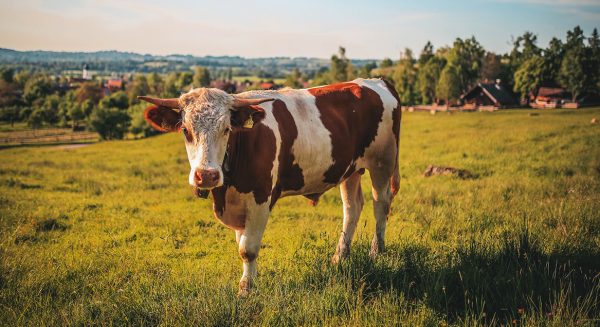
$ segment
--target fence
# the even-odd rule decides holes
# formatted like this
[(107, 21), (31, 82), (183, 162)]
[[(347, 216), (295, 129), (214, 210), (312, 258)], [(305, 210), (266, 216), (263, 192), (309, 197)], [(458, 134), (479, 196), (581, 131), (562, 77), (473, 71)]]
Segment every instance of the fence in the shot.
[(93, 132), (74, 132), (70, 129), (62, 129), (56, 128), (54, 129), (43, 129), (35, 130), (37, 129), (4, 132), (0, 132), (0, 145), (14, 145), (37, 144), (68, 143), (73, 143), (89, 141), (97, 141), (99, 137), (97, 133)]

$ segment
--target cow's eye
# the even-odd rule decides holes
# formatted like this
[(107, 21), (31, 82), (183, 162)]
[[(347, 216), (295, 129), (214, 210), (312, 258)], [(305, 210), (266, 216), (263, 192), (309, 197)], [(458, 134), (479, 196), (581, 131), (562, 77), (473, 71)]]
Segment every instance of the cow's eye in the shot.
[(190, 132), (189, 132), (187, 128), (183, 127), (182, 126), (182, 131), (187, 141), (190, 142), (192, 141), (192, 136)]
[(230, 129), (229, 127), (225, 129), (224, 132), (225, 135), (229, 134), (231, 131), (231, 127)]

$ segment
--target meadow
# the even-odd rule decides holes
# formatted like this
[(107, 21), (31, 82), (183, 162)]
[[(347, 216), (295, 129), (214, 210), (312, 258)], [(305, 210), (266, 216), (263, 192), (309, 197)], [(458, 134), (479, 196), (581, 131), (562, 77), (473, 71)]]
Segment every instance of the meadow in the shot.
[[(532, 326), (598, 326), (600, 322), (600, 124), (590, 124), (592, 117), (600, 117), (600, 108), (573, 110), (510, 110), (488, 113), (404, 113), (401, 131), (401, 189), (393, 204), (387, 232), (387, 252), (373, 259), (367, 253), (374, 228), (370, 184), (367, 174), (362, 179), (366, 202), (349, 260), (337, 266), (329, 264), (342, 226), (341, 202), (337, 188), (325, 194), (316, 208), (301, 196), (281, 199), (269, 221), (259, 259), (257, 289), (245, 299), (236, 296), (241, 267), (233, 232), (222, 226), (212, 215), (212, 201), (194, 198), (186, 180), (189, 168), (181, 135), (171, 134), (140, 140), (102, 142), (79, 148), (29, 147), (0, 149), (0, 325), (65, 325), (322, 326), (473, 326), (477, 325)], [(455, 176), (421, 176), (429, 164), (466, 168), (475, 175), (465, 180)]]

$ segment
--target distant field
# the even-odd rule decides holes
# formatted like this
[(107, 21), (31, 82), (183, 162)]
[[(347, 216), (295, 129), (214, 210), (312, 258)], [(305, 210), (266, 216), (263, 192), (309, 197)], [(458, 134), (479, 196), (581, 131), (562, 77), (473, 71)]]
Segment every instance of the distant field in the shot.
[[(145, 139), (100, 143), (76, 149), (42, 147), (12, 148), (0, 151), (0, 325), (149, 325), (240, 326), (271, 325), (468, 326), (491, 324), (510, 326), (599, 326), (600, 309), (600, 125), (589, 123), (594, 116), (600, 118), (600, 109), (538, 111), (537, 117), (524, 110), (509, 110), (490, 113), (404, 113), (401, 132), (401, 190), (393, 204), (387, 232), (388, 252), (372, 260), (368, 255), (369, 241), (374, 229), (369, 177), (362, 177), (366, 202), (350, 261), (334, 267), (329, 262), (342, 226), (341, 202), (337, 189), (326, 193), (315, 209), (302, 197), (284, 198), (278, 203), (268, 225), (259, 260), (258, 289), (248, 298), (235, 297), (241, 269), (233, 232), (223, 227), (212, 215), (211, 201), (193, 198), (187, 183), (188, 163), (181, 135), (172, 134)], [(423, 172), (430, 163), (469, 169), (476, 177), (465, 180), (450, 176), (422, 177)]]
[(257, 82), (262, 81), (266, 82), (272, 80), (277, 84), (283, 84), (286, 80), (282, 78), (273, 78), (275, 79), (269, 78), (261, 78), (257, 76), (234, 76), (233, 79), (234, 81), (241, 82), (248, 80), (251, 82)]

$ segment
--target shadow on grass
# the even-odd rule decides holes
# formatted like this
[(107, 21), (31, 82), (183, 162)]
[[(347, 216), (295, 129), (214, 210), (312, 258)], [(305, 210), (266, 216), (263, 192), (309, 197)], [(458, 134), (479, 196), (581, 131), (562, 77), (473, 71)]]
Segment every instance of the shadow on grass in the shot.
[(331, 266), (326, 258), (303, 258), (297, 258), (315, 268), (306, 273), (303, 282), (306, 287), (323, 288), (333, 283), (344, 283), (355, 292), (361, 292), (366, 301), (382, 292), (401, 295), (408, 300), (423, 303), (451, 321), (462, 320), (466, 317), (477, 315), (491, 319), (510, 321), (523, 315), (533, 313), (544, 318), (559, 316), (576, 319), (596, 317), (600, 314), (600, 251), (587, 249), (572, 249), (546, 253), (537, 242), (531, 240), (526, 231), (516, 239), (504, 239), (495, 247), (473, 241), (458, 247), (449, 253), (440, 254), (425, 245), (405, 244), (391, 244), (386, 253), (374, 259), (368, 255), (369, 246), (362, 242), (355, 246), (349, 260), (338, 266)]

